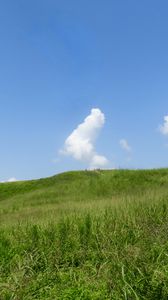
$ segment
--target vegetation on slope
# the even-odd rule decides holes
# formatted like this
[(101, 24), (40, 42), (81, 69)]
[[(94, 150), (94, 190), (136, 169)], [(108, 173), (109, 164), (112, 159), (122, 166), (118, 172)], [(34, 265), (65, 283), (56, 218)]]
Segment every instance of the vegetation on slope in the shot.
[(11, 299), (23, 299), (27, 300), (34, 299), (111, 299), (168, 299), (168, 242), (167, 238), (168, 224), (168, 169), (148, 170), (130, 171), (124, 170), (102, 171), (85, 171), (64, 173), (50, 178), (33, 181), (0, 184), (0, 299), (4, 300)]

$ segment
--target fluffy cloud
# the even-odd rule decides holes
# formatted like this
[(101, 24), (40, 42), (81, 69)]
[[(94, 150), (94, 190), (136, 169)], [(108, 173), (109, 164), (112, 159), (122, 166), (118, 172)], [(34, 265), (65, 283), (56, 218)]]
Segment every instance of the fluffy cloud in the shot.
[(121, 139), (119, 142), (121, 147), (123, 147), (121, 148), (130, 153), (132, 150), (129, 144), (128, 145), (128, 141), (125, 139)]
[(105, 122), (105, 117), (101, 110), (97, 108), (93, 108), (91, 111), (90, 115), (85, 118), (83, 122), (84, 123), (79, 124), (75, 130), (71, 133), (65, 141), (64, 148), (61, 152), (61, 153), (72, 156), (74, 159), (88, 163), (90, 168), (101, 168), (107, 165), (108, 161), (106, 157), (101, 155), (97, 154), (94, 144), (100, 130), (103, 126)]
[(168, 135), (168, 115), (164, 117), (164, 121), (163, 126), (162, 124), (159, 128), (160, 132), (164, 135)]

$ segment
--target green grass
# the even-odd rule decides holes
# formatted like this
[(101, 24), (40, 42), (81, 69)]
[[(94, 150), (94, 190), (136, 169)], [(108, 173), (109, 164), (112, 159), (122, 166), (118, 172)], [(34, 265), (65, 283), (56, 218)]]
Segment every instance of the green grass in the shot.
[(76, 299), (97, 300), (112, 299), (116, 300), (149, 299), (168, 299), (168, 168), (158, 170), (139, 170), (135, 171), (127, 170), (89, 171), (67, 172), (50, 178), (31, 181), (0, 184), (0, 299), (4, 300), (59, 299)]

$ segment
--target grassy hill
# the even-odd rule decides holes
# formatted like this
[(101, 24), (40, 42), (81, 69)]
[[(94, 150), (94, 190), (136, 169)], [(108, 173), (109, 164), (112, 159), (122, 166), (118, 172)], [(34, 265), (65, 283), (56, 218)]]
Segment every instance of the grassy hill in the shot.
[(10, 299), (22, 300), (41, 299), (112, 299), (116, 300), (125, 299), (168, 299), (168, 168), (158, 170), (114, 170), (80, 171), (63, 173), (46, 179), (0, 184), (0, 300)]

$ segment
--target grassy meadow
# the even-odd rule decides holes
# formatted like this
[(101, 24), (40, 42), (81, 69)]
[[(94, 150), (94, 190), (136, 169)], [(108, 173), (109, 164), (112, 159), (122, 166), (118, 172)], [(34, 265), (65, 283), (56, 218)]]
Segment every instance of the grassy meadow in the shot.
[(156, 170), (114, 170), (78, 171), (63, 173), (49, 178), (31, 181), (8, 183), (0, 183), (0, 300), (29, 300), (34, 299), (41, 300), (70, 299), (99, 300), (110, 299), (119, 300), (168, 299), (168, 169), (160, 169)]

